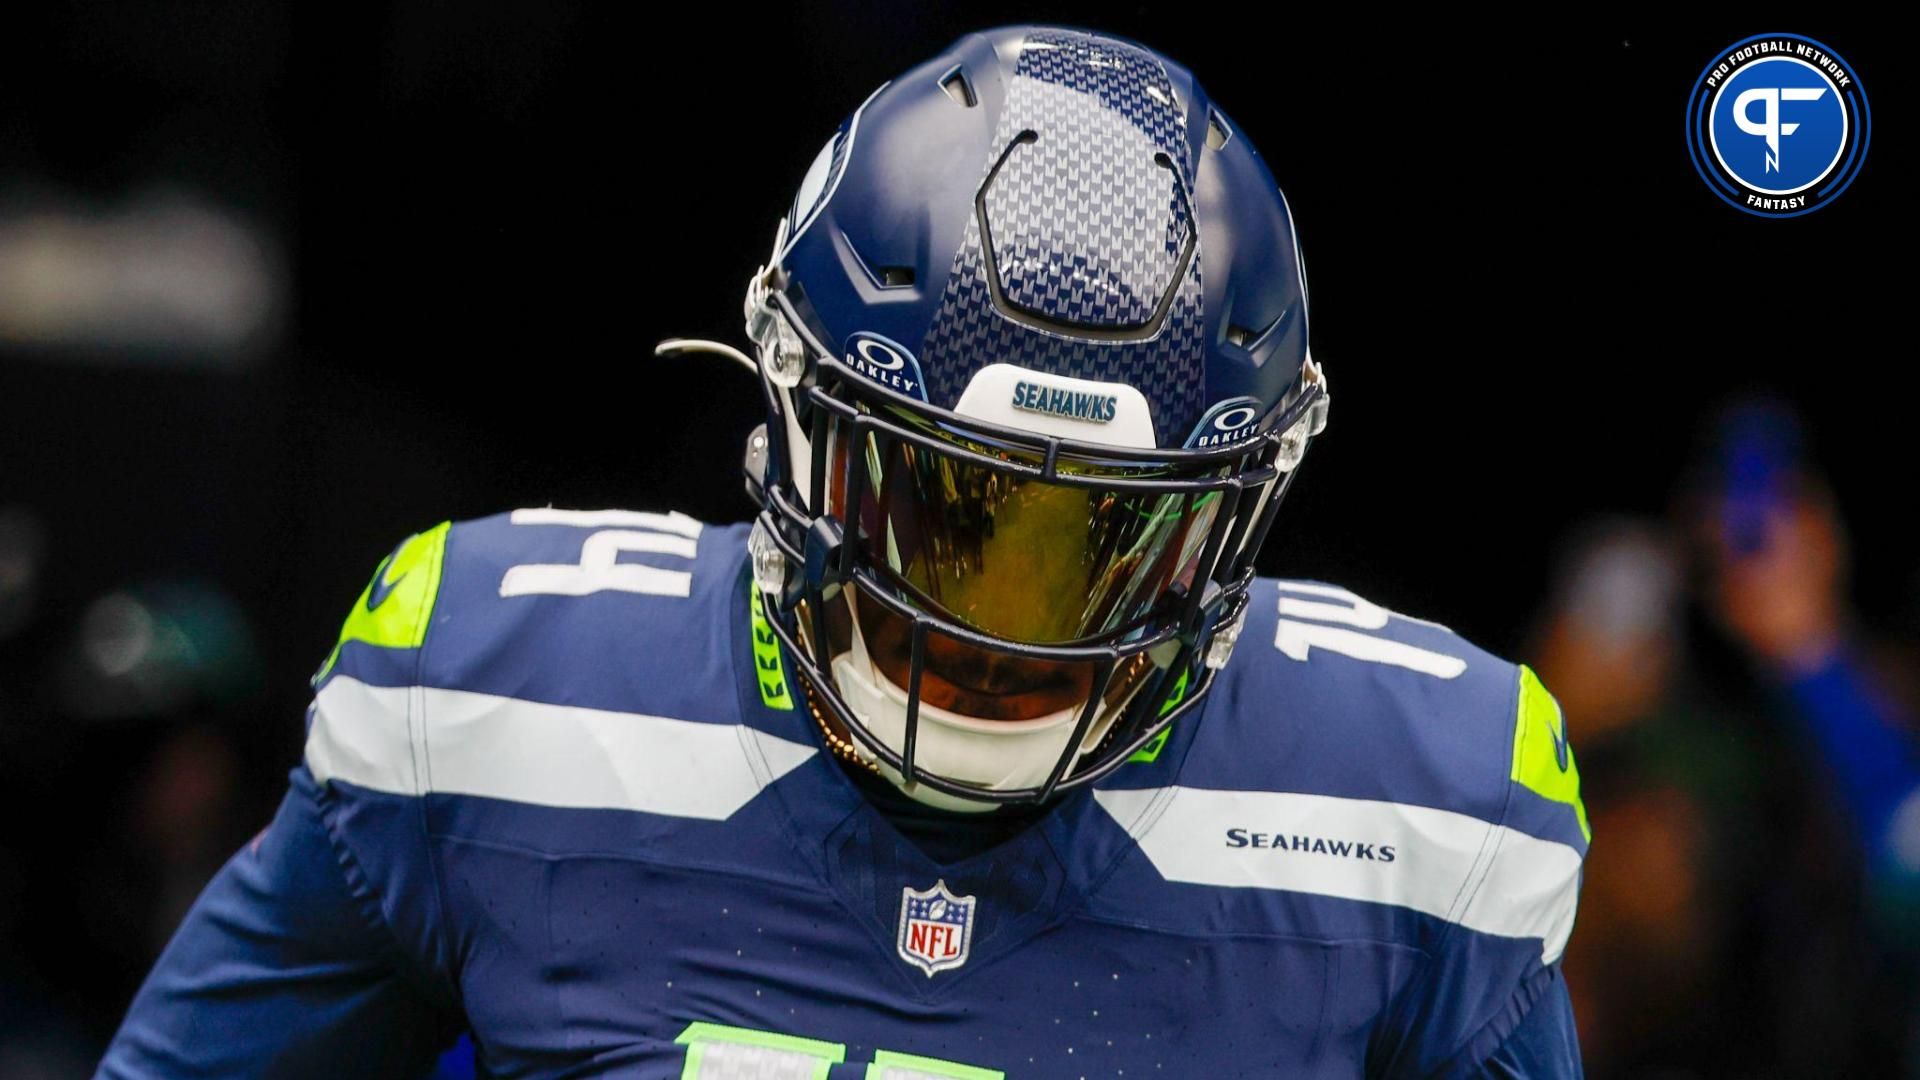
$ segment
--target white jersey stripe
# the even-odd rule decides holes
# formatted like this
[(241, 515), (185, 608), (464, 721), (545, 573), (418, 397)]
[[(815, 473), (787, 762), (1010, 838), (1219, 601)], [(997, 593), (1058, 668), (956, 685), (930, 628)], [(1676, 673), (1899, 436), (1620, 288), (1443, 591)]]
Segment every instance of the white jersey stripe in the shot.
[[(1582, 856), (1569, 845), (1540, 839), (1466, 814), (1413, 805), (1311, 794), (1169, 787), (1139, 790), (1096, 790), (1095, 799), (1132, 837), (1166, 880), (1215, 886), (1271, 889), (1390, 904), (1416, 910), (1489, 935), (1541, 939), (1543, 964), (1560, 957), (1573, 926)], [(1351, 845), (1345, 856), (1318, 849), (1294, 850), (1298, 838)], [(1366, 845), (1371, 857), (1359, 857), (1357, 845)], [(1287, 837), (1286, 846), (1274, 846), (1275, 837)], [(1391, 862), (1382, 858), (1384, 848), (1392, 849)]]
[(326, 682), (314, 699), (305, 755), (309, 769), (322, 784), (336, 777), (373, 790), (412, 795), (420, 794), (424, 784), (416, 766), (416, 745), (410, 725), (409, 699), (420, 688), (371, 686), (340, 674)]
[(322, 783), (337, 778), (374, 790), (413, 796), (430, 791), (481, 796), (551, 807), (623, 809), (678, 817), (725, 820), (771, 783), (816, 754), (815, 748), (732, 724), (710, 724), (656, 716), (541, 703), (488, 694), (421, 687), (377, 687), (337, 674), (320, 689), (306, 747), (308, 767)]

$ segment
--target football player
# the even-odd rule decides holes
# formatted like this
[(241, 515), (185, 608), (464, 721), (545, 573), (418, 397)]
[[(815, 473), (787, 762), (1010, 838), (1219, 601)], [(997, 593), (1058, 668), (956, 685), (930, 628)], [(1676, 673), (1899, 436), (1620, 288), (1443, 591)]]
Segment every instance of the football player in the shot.
[(969, 36), (873, 92), (820, 150), (746, 295), (752, 357), (704, 342), (754, 368), (769, 412), (745, 459), (756, 519), (720, 528), (665, 511), (532, 509), (422, 531), (382, 562), (316, 677), (306, 750), (277, 818), (211, 882), (140, 992), (101, 1069), (103, 1076), (417, 1076), (463, 1031), (486, 1075), (801, 1078), (1575, 1076), (1580, 1062), (1560, 961), (1573, 921), (1588, 827), (1558, 706), (1529, 670), (1331, 584), (1255, 578), (1252, 561), (1329, 410), (1328, 377), (1309, 355), (1306, 287), (1288, 206), (1251, 142), (1179, 64), (1135, 43), (1083, 31), (1021, 26)]

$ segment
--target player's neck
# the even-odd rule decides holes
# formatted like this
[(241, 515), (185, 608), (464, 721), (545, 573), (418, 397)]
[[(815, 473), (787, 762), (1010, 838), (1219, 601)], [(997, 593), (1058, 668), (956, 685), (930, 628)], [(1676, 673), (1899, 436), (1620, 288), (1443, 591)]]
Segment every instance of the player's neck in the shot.
[(836, 761), (869, 801), (905, 838), (936, 863), (951, 864), (976, 856), (1012, 838), (1046, 814), (1051, 807), (1044, 805), (1003, 806), (984, 813), (964, 813), (939, 809), (914, 800), (885, 779), (864, 768), (852, 766), (836, 757)]

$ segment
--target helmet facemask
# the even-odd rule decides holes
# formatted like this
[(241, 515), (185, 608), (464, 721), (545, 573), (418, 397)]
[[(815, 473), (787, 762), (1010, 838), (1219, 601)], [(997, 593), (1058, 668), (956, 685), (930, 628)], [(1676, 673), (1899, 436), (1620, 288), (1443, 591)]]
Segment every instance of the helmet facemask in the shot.
[(1073, 441), (972, 419), (895, 392), (857, 373), (820, 345), (782, 288), (777, 269), (757, 276), (748, 302), (776, 435), (764, 476), (750, 477), (765, 506), (752, 536), (757, 577), (775, 632), (795, 658), (831, 740), (923, 800), (960, 809), (1042, 799), (1108, 774), (1200, 698), (1236, 634), (1252, 575), (1251, 560), (1297, 465), (1324, 398), (1315, 369), (1257, 433), (1229, 446), (1194, 450), (1140, 449)]

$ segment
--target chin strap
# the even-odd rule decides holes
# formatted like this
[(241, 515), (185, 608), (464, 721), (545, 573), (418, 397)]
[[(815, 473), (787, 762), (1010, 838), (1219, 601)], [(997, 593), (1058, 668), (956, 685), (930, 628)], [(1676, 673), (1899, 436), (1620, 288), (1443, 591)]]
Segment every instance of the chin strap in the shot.
[(838, 757), (845, 761), (859, 765), (874, 773), (879, 771), (878, 762), (860, 753), (859, 749), (850, 739), (843, 736), (826, 718), (817, 702), (812, 681), (802, 671), (795, 669), (793, 681), (800, 684), (808, 711), (814, 719), (828, 748)]

